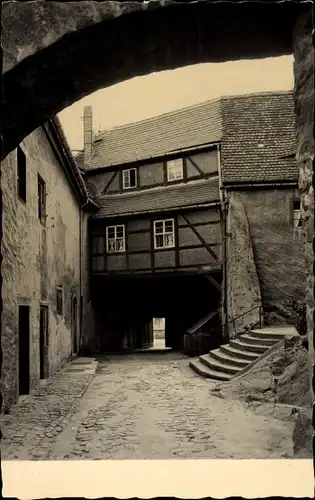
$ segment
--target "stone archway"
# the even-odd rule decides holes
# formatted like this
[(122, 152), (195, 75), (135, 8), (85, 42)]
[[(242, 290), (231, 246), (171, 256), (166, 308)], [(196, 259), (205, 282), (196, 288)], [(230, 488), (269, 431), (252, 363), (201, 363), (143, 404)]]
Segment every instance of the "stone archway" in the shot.
[(72, 103), (96, 90), (136, 76), (203, 62), (219, 62), (231, 60), (270, 57), (292, 53), (292, 31), (298, 12), (305, 10), (305, 6), (290, 2), (279, 3), (249, 2), (213, 2), (203, 1), (187, 3), (160, 0), (152, 2), (85, 2), (83, 7), (80, 2), (8, 2), (4, 4), (2, 13), (3, 80), (2, 131), (3, 141), (2, 158), (22, 140), (42, 123)]

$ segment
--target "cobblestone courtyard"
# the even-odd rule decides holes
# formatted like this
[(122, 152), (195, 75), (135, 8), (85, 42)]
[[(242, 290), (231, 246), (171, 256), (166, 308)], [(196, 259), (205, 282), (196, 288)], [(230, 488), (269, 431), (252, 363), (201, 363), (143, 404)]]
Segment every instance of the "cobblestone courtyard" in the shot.
[(1, 415), (0, 423), (3, 436), (1, 444), (2, 459), (44, 460), (49, 459), (107, 459), (232, 458), (240, 459), (292, 457), (292, 423), (254, 414), (244, 403), (218, 398), (211, 390), (215, 384), (196, 375), (188, 366), (188, 359), (178, 353), (160, 354), (116, 355), (101, 358), (95, 375), (80, 370), (80, 362), (77, 370), (72, 372), (62, 371), (51, 380), (42, 385), (7, 415)]

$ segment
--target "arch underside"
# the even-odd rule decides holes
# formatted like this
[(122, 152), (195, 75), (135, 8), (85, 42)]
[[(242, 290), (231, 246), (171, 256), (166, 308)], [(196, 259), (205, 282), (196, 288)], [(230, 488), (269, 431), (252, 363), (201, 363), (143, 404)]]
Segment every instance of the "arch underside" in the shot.
[[(20, 141), (48, 119), (76, 101), (97, 90), (137, 76), (203, 62), (223, 62), (231, 60), (272, 57), (292, 53), (292, 31), (296, 17), (297, 5), (290, 2), (278, 3), (224, 3), (195, 2), (188, 4), (175, 3), (159, 8), (138, 11), (100, 22), (88, 27), (67, 33), (55, 42), (38, 50), (5, 73), (3, 77), (2, 134), (2, 159), (17, 146)], [(28, 43), (27, 36), (31, 31), (31, 26), (27, 32), (21, 33), (20, 42)]]

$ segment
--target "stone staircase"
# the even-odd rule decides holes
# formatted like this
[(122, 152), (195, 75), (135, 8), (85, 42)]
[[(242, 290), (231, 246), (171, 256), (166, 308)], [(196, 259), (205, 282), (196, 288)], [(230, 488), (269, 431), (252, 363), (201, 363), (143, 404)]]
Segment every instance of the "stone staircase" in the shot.
[(291, 337), (298, 334), (293, 327), (269, 327), (262, 329), (254, 329), (246, 333), (240, 335), (228, 344), (223, 345), (207, 354), (191, 359), (189, 363), (190, 367), (196, 372), (204, 377), (215, 380), (222, 381), (228, 381), (233, 378), (242, 374), (253, 366), (258, 361), (269, 354), (285, 337)]

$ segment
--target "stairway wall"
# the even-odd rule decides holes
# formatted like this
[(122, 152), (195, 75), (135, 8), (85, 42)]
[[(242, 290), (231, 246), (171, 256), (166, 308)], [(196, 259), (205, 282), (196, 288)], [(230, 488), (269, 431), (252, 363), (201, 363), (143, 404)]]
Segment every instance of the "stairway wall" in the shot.
[[(254, 188), (235, 191), (229, 193), (229, 209), (227, 225), (227, 230), (231, 236), (227, 239), (228, 255), (228, 278), (230, 282), (228, 289), (230, 307), (237, 315), (243, 307), (248, 310), (256, 303), (262, 302), (266, 324), (275, 324), (288, 323), (292, 321), (291, 300), (303, 300), (305, 292), (305, 263), (302, 237), (293, 227), (293, 200), (296, 195), (296, 188), (283, 186), (271, 188)], [(239, 288), (244, 288), (241, 294)], [(246, 307), (243, 302), (247, 301)]]
[[(256, 269), (250, 232), (246, 209), (241, 197), (238, 193), (231, 193), (229, 199), (229, 206), (227, 220), (227, 232), (228, 236), (227, 243), (226, 271), (227, 275), (227, 303), (228, 321), (256, 306), (261, 304), (261, 296), (260, 285)], [(259, 308), (241, 318), (235, 321), (235, 327), (229, 324), (229, 339), (235, 338), (237, 334), (243, 331), (245, 327), (249, 327), (255, 324), (259, 321)]]

